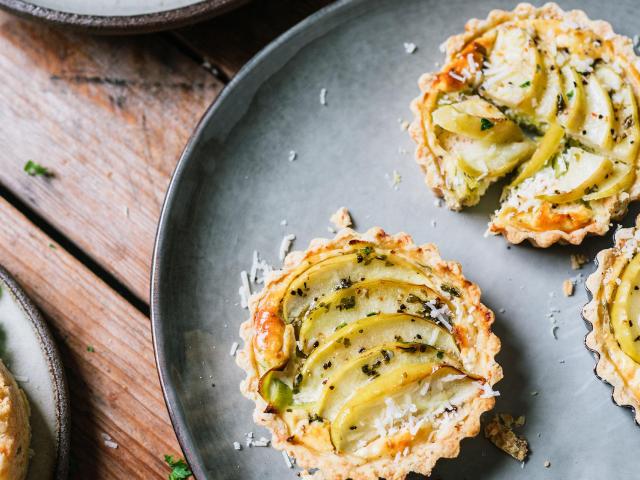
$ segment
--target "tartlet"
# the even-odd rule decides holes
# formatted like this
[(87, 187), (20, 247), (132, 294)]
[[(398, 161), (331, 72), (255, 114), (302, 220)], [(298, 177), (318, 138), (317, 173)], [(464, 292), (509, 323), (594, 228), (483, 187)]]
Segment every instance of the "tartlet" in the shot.
[(244, 346), (238, 354), (238, 364), (248, 373), (240, 388), (244, 395), (255, 402), (254, 420), (271, 431), (273, 447), (287, 452), (304, 469), (317, 469), (313, 478), (338, 479), (403, 479), (411, 471), (429, 475), (438, 458), (458, 456), (460, 439), (478, 434), (481, 414), (494, 406), (493, 385), (502, 378), (502, 371), (494, 358), (501, 344), (491, 330), (494, 314), (480, 302), (480, 288), (463, 277), (459, 263), (442, 261), (434, 244), (416, 246), (408, 234), (389, 235), (377, 227), (362, 234), (344, 228), (333, 240), (315, 239), (305, 252), (292, 252), (286, 257), (284, 268), (268, 277), (264, 289), (250, 300), (251, 318), (240, 327)]
[(26, 478), (29, 460), (29, 449), (31, 437), (31, 431), (29, 419), (30, 413), (30, 407), (24, 391), (20, 389), (12, 375), (0, 359), (0, 480), (22, 480)]
[(409, 131), (417, 144), (416, 158), (426, 175), (426, 182), (454, 211), (476, 204), (491, 184), (511, 173), (511, 179), (503, 191), (500, 207), (491, 218), (488, 232), (504, 235), (512, 244), (528, 240), (536, 246), (545, 247), (557, 242), (579, 244), (587, 234), (601, 235), (607, 232), (611, 221), (624, 215), (630, 201), (636, 200), (640, 193), (640, 181), (636, 174), (640, 141), (637, 100), (640, 93), (640, 64), (629, 38), (615, 34), (609, 23), (590, 20), (582, 10), (564, 11), (553, 2), (539, 8), (522, 3), (512, 11), (493, 10), (485, 20), (473, 19), (467, 22), (464, 33), (449, 38), (443, 45), (446, 50), (446, 61), (440, 72), (422, 75), (419, 84), (422, 94), (411, 103), (415, 118)]
[(633, 407), (636, 423), (640, 423), (640, 227), (640, 217), (638, 217), (634, 228), (619, 229), (614, 236), (614, 247), (599, 252), (596, 258), (598, 268), (585, 282), (592, 299), (583, 309), (583, 316), (592, 328), (586, 337), (585, 345), (597, 355), (596, 374), (613, 387), (612, 397), (617, 405)]

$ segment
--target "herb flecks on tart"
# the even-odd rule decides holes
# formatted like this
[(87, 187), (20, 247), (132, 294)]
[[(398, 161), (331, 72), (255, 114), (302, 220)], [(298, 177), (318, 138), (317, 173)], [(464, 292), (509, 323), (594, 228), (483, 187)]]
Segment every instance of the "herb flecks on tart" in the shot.
[(540, 8), (520, 3), (513, 12), (494, 10), (486, 20), (470, 20), (464, 32), (445, 41), (447, 59), (440, 73), (423, 75), (419, 83), (422, 93), (411, 105), (416, 117), (410, 130), (417, 145), (416, 157), (426, 174), (426, 182), (454, 211), (476, 204), (491, 184), (509, 174), (512, 178), (503, 191), (500, 208), (494, 214), (489, 225), (489, 232), (502, 235), (515, 244), (527, 239), (537, 246), (546, 247), (556, 242), (579, 244), (587, 234), (605, 234), (611, 221), (624, 215), (629, 202), (638, 198), (640, 183), (636, 175), (640, 137), (637, 100), (640, 93), (639, 59), (634, 55), (632, 40), (615, 34), (607, 22), (589, 20), (582, 11), (563, 12), (556, 4), (549, 3)]
[(636, 227), (618, 230), (615, 235), (615, 244), (613, 248), (601, 251), (597, 256), (598, 269), (587, 279), (586, 285), (593, 298), (583, 309), (583, 316), (592, 326), (592, 331), (586, 336), (586, 345), (599, 356), (595, 371), (598, 376), (613, 386), (613, 399), (619, 405), (634, 407), (636, 422), (640, 423), (640, 240), (639, 217), (636, 221)]
[(285, 450), (304, 468), (317, 468), (316, 478), (347, 479), (403, 479), (411, 470), (428, 475), (439, 458), (458, 456), (460, 439), (478, 434), (481, 414), (494, 406), (493, 386), (503, 375), (494, 358), (501, 345), (490, 329), (495, 315), (480, 302), (480, 289), (463, 277), (459, 263), (443, 261), (434, 245), (416, 246), (407, 234), (388, 235), (377, 227), (361, 235), (347, 228), (331, 240), (315, 239), (306, 252), (292, 252), (286, 259), (284, 269), (271, 275), (262, 292), (250, 299), (251, 317), (240, 329), (245, 346), (238, 356), (238, 363), (247, 373), (241, 391), (256, 404), (254, 420), (272, 431), (274, 448)]

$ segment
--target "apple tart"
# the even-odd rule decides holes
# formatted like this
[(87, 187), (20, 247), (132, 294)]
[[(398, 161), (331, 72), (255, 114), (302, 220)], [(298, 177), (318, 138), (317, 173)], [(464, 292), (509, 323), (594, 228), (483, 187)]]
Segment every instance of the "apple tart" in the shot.
[(636, 423), (640, 422), (640, 216), (634, 228), (619, 229), (614, 236), (615, 244), (613, 248), (601, 251), (597, 256), (597, 270), (587, 279), (586, 286), (592, 297), (583, 310), (584, 319), (591, 324), (592, 329), (586, 338), (586, 346), (598, 355), (598, 360), (595, 371), (598, 376), (613, 386), (613, 398), (617, 405), (634, 407)]
[(469, 20), (464, 33), (447, 39), (445, 65), (440, 72), (423, 75), (419, 82), (422, 94), (411, 103), (415, 118), (409, 131), (417, 144), (416, 159), (426, 173), (426, 182), (454, 211), (477, 204), (489, 185), (510, 174), (497, 209), (489, 224), (489, 232), (503, 235), (513, 244), (529, 239), (535, 246), (546, 247), (556, 242), (579, 244), (587, 234), (605, 234), (611, 221), (625, 214), (629, 202), (638, 199), (640, 184), (636, 174), (640, 141), (637, 99), (640, 94), (640, 60), (635, 56), (631, 39), (615, 34), (607, 22), (590, 20), (581, 10), (564, 12), (557, 4), (549, 3), (540, 8), (520, 3), (513, 12), (495, 10), (484, 20)]
[(272, 431), (274, 448), (286, 451), (302, 468), (315, 469), (314, 478), (337, 479), (403, 479), (411, 470), (428, 475), (439, 458), (457, 456), (461, 439), (478, 434), (481, 414), (493, 407), (496, 394), (491, 388), (503, 375), (494, 358), (501, 344), (491, 330), (494, 314), (480, 302), (480, 288), (463, 277), (459, 263), (442, 261), (434, 244), (416, 246), (409, 235), (402, 233), (391, 236), (376, 227), (362, 235), (345, 228), (333, 240), (315, 239), (306, 251), (288, 254), (283, 269), (271, 275), (262, 291), (250, 300), (251, 318), (240, 327), (245, 348), (238, 353), (238, 363), (248, 374), (241, 386), (243, 394), (255, 402), (254, 420)]

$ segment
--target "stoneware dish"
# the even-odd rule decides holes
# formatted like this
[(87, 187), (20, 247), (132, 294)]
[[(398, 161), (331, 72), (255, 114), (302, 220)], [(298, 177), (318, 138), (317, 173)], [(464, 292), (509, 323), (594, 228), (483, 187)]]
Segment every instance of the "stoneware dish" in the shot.
[[(459, 458), (438, 462), (434, 478), (515, 479), (571, 478), (594, 479), (608, 477), (613, 470), (618, 478), (635, 478), (640, 467), (640, 457), (628, 453), (640, 447), (640, 433), (629, 412), (610, 403), (610, 389), (593, 375), (594, 359), (584, 346), (585, 327), (579, 312), (588, 299), (581, 280), (593, 270), (593, 263), (576, 272), (570, 268), (570, 254), (579, 252), (590, 256), (611, 244), (611, 237), (588, 238), (581, 247), (538, 249), (526, 245), (508, 246), (501, 237), (483, 237), (491, 209), (496, 205), (501, 186), (495, 186), (479, 205), (458, 214), (436, 206), (413, 156), (413, 145), (400, 123), (411, 118), (409, 103), (418, 93), (417, 78), (444, 58), (437, 46), (450, 35), (461, 31), (468, 18), (485, 18), (492, 8), (514, 9), (515, 1), (429, 0), (358, 0), (338, 2), (303, 21), (261, 52), (235, 78), (205, 115), (178, 163), (161, 216), (153, 265), (152, 316), (158, 366), (169, 410), (184, 451), (198, 479), (295, 479), (278, 452), (268, 448), (233, 449), (234, 440), (244, 445), (245, 434), (266, 435), (251, 421), (252, 403), (241, 396), (238, 385), (243, 376), (229, 352), (248, 313), (239, 306), (240, 270), (250, 270), (254, 249), (270, 264), (279, 265), (278, 250), (284, 234), (296, 234), (295, 248), (304, 249), (312, 237), (327, 236), (328, 217), (341, 205), (350, 208), (359, 231), (378, 225), (390, 232), (407, 231), (419, 243), (431, 241), (440, 246), (442, 258), (460, 261), (468, 278), (482, 286), (484, 303), (497, 313), (494, 331), (503, 341), (498, 360), (505, 370), (495, 411), (527, 417), (521, 432), (529, 439), (532, 453), (524, 466), (502, 453), (481, 436), (463, 442)], [(617, 32), (631, 37), (640, 32), (640, 18), (635, 0), (615, 1), (605, 10), (598, 0), (562, 1), (564, 9), (581, 8), (592, 18), (610, 21)], [(578, 281), (574, 296), (563, 296), (562, 282), (571, 277)], [(639, 209), (633, 207), (624, 222), (630, 226)], [(416, 43), (417, 50), (409, 55), (403, 43)], [(320, 90), (326, 89), (326, 105), (320, 104)], [(394, 169), (402, 178), (393, 189)]]
[(27, 480), (66, 479), (69, 463), (69, 408), (67, 387), (63, 368), (56, 346), (45, 322), (37, 309), (18, 284), (4, 268), (0, 267), (0, 356), (28, 397), (31, 410), (30, 420), (32, 431), (31, 449), (34, 453), (31, 459)]
[(68, 27), (89, 31), (93, 33), (108, 34), (141, 33), (176, 28), (197, 22), (225, 12), (245, 3), (249, 0), (82, 0), (0, 0), (0, 7), (17, 14)]

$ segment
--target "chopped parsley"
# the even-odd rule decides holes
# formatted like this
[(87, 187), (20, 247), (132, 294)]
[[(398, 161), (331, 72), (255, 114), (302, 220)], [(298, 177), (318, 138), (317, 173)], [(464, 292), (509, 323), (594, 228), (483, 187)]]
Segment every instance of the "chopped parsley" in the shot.
[(346, 322), (342, 322), (342, 323), (336, 326), (334, 331), (340, 330), (340, 329), (344, 328), (347, 324)]
[(356, 304), (355, 296), (352, 296), (348, 297), (343, 297), (340, 301), (338, 305), (336, 305), (336, 308), (340, 311), (344, 310), (348, 310), (354, 308)]
[(90, 346), (87, 346), (87, 351), (92, 353), (96, 351), (95, 350), (93, 346), (92, 345), (88, 345)]
[(531, 85), (531, 81), (528, 80), (526, 81), (521, 84), (520, 83), (520, 88), (525, 88), (530, 86)]
[(461, 294), (459, 290), (454, 286), (447, 284), (442, 284), (441, 286), (441, 290), (455, 297), (460, 297)]
[(352, 279), (351, 281), (350, 277), (346, 277), (339, 280), (338, 284), (336, 285), (335, 290), (339, 290), (348, 288), (352, 286), (353, 284)]
[(371, 312), (366, 315), (368, 317), (374, 316), (379, 314), (381, 312)]
[(566, 94), (567, 98), (571, 99), (574, 95), (574, 91), (572, 90), (570, 91)]
[(53, 173), (45, 167), (29, 159), (24, 166), (24, 170), (28, 175), (32, 176), (36, 176), (53, 177)]
[(193, 474), (184, 460), (180, 458), (177, 459), (170, 455), (165, 455), (164, 457), (165, 461), (169, 466), (172, 469), (168, 477), (168, 480), (183, 480), (188, 478), (192, 476)]
[(437, 352), (437, 357), (438, 359), (442, 359), (444, 356), (444, 352), (440, 351)]
[(481, 118), (481, 131), (484, 131), (494, 127), (494, 123), (489, 120), (490, 119), (485, 118)]

